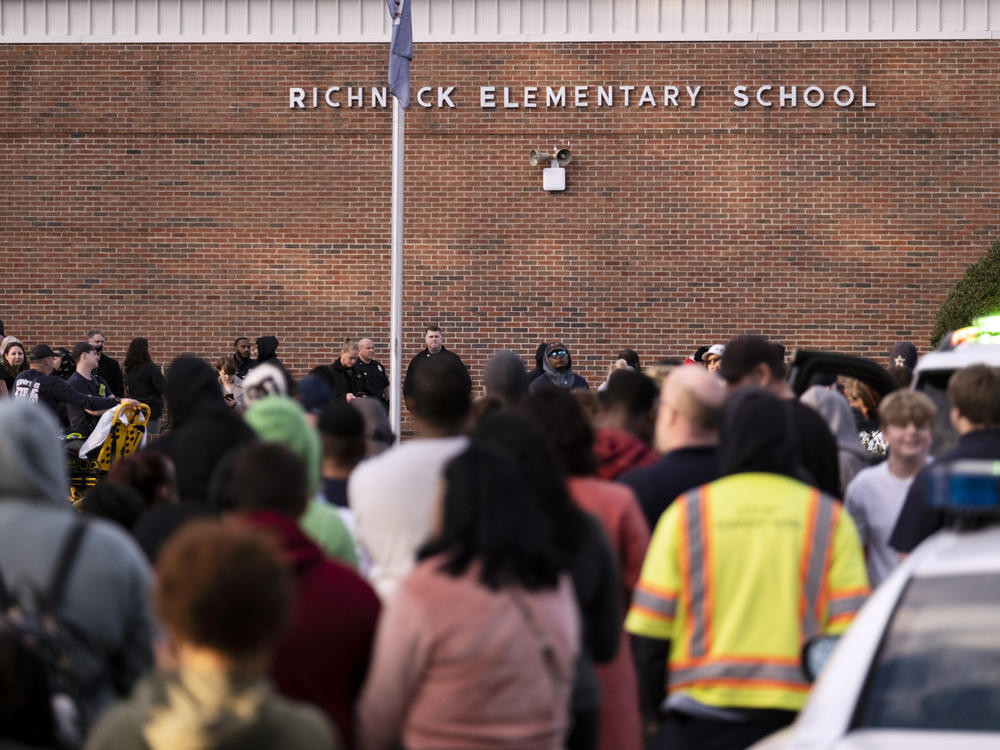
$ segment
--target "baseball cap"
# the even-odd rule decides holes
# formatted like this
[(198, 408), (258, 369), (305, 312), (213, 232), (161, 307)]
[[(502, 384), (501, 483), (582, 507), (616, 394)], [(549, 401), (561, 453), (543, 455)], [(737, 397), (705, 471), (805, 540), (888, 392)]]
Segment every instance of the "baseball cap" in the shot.
[(898, 342), (892, 347), (889, 357), (891, 364), (897, 366), (904, 366), (912, 369), (916, 367), (917, 361), (917, 352), (915, 346), (909, 342)]
[(703, 355), (703, 360), (709, 356), (713, 355), (721, 357), (724, 357), (726, 349), (726, 346), (721, 344), (717, 344), (709, 347), (707, 351)]
[(80, 357), (83, 353), (97, 351), (97, 347), (91, 344), (87, 341), (81, 341), (75, 345), (72, 351), (72, 356), (74, 361), (78, 361)]
[(320, 376), (311, 374), (305, 376), (298, 384), (297, 396), (301, 405), (306, 412), (312, 414), (319, 414), (323, 409), (333, 398), (333, 393), (329, 386)]
[(40, 344), (32, 348), (29, 353), (28, 356), (29, 361), (39, 361), (56, 356), (56, 354), (48, 345)]

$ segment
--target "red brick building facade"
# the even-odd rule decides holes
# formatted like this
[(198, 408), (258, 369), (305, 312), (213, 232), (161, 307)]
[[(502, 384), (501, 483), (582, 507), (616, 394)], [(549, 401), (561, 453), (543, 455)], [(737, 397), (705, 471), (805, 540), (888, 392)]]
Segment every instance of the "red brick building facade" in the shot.
[[(484, 359), (497, 348), (514, 348), (529, 361), (540, 339), (562, 338), (587, 379), (599, 382), (618, 347), (631, 345), (647, 361), (723, 341), (742, 331), (763, 332), (790, 347), (831, 348), (883, 358), (894, 341), (909, 339), (925, 350), (937, 308), (954, 281), (1000, 236), (1000, 44), (997, 40), (921, 41), (420, 44), (418, 38), (412, 88), (433, 87), (431, 108), (413, 103), (406, 116), (405, 296), (404, 358), (419, 348), (424, 322), (437, 322), (478, 379)], [(0, 119), (4, 189), (0, 242), (7, 285), (0, 319), (25, 342), (70, 345), (93, 326), (106, 330), (112, 355), (122, 355), (131, 336), (147, 336), (158, 363), (185, 351), (215, 358), (239, 335), (277, 335), (282, 358), (297, 375), (332, 358), (344, 335), (371, 335), (388, 364), (391, 108), (371, 107), (369, 87), (384, 85), (386, 44), (276, 44), (9, 44), (0, 46)], [(544, 192), (541, 170), (528, 164), (528, 150), (570, 147), (566, 192)], [(566, 105), (546, 106), (546, 87), (567, 87)], [(809, 85), (824, 90), (823, 105), (807, 107), (801, 96)], [(365, 87), (364, 106), (347, 108), (348, 87)], [(796, 106), (780, 106), (780, 86), (797, 86)], [(839, 86), (851, 87), (854, 103), (839, 107), (832, 97)], [(480, 106), (483, 86), (496, 86), (495, 109)], [(290, 88), (304, 88), (306, 108), (290, 108)], [(524, 87), (539, 87), (537, 108), (524, 108)], [(614, 88), (614, 104), (599, 106), (598, 87)], [(454, 107), (437, 105), (436, 88), (449, 89)], [(677, 107), (664, 101), (664, 86), (678, 86)], [(575, 105), (575, 86), (586, 86), (586, 107)], [(736, 86), (746, 86), (748, 105), (739, 107)], [(503, 87), (520, 107), (503, 107)], [(686, 86), (701, 87), (692, 108)], [(644, 85), (654, 97), (640, 106)]]

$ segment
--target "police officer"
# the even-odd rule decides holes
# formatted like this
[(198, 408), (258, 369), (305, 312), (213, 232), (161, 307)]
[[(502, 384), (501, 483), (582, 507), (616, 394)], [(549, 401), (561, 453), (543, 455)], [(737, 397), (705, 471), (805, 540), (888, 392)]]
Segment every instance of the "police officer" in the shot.
[(389, 388), (390, 384), (384, 366), (373, 357), (375, 347), (373, 341), (369, 338), (361, 338), (358, 342), (358, 359), (355, 365), (355, 369), (362, 377), (362, 393), (379, 400), (387, 410), (389, 406)]
[(424, 340), (425, 348), (413, 356), (407, 368), (403, 381), (403, 394), (407, 401), (408, 409), (413, 381), (412, 377), (421, 366), (432, 359), (444, 359), (452, 361), (461, 367), (465, 375), (468, 386), (471, 392), (471, 379), (468, 374), (468, 370), (458, 355), (443, 346), (444, 338), (440, 327), (436, 325), (428, 325), (425, 330)]

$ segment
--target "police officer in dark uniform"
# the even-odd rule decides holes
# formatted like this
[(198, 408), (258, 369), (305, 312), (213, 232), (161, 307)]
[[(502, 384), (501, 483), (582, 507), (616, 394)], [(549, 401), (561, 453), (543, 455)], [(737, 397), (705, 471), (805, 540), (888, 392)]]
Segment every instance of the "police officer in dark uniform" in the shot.
[(465, 374), (469, 389), (471, 393), (471, 380), (466, 367), (458, 355), (443, 346), (443, 337), (440, 327), (436, 325), (428, 325), (425, 330), (424, 342), (426, 346), (412, 358), (407, 368), (403, 382), (403, 395), (408, 401), (411, 395), (412, 380), (411, 376), (425, 363), (433, 358), (450, 360), (460, 367)]
[(356, 367), (358, 359), (358, 341), (349, 338), (341, 345), (340, 354), (337, 360), (328, 365), (321, 365), (312, 369), (309, 374), (318, 376), (324, 380), (331, 389), (333, 400), (337, 402), (341, 401), (352, 402), (355, 398), (368, 396), (362, 391), (363, 379)]
[(383, 365), (373, 358), (375, 346), (372, 340), (368, 338), (361, 338), (358, 343), (358, 359), (354, 366), (356, 371), (362, 376), (362, 392), (369, 397), (378, 399), (388, 411), (389, 405), (388, 393), (390, 382)]

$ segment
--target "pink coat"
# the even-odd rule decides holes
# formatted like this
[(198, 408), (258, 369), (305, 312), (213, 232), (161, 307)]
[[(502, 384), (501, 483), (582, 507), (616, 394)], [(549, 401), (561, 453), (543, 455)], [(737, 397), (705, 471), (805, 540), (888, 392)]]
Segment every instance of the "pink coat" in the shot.
[[(637, 583), (650, 538), (649, 528), (632, 489), (626, 486), (594, 477), (571, 477), (568, 484), (571, 495), (577, 504), (600, 520), (608, 536), (622, 575), (624, 613), (631, 599), (632, 590)], [(598, 747), (602, 750), (642, 750), (642, 731), (637, 678), (627, 634), (622, 630), (618, 652), (613, 662), (595, 667), (601, 689), (600, 736)]]
[[(478, 568), (474, 564), (459, 578), (440, 571), (441, 557), (425, 559), (405, 578), (386, 606), (378, 627), (372, 665), (359, 705), (360, 739), (363, 750), (388, 750), (400, 742), (409, 750), (477, 750), (481, 748), (520, 750), (561, 750), (568, 725), (568, 709), (574, 666), (580, 646), (580, 629), (572, 585), (565, 575), (556, 589), (532, 592), (520, 588), (492, 590), (478, 582)], [(514, 596), (528, 608), (536, 625), (553, 649), (557, 670), (549, 670), (542, 655), (541, 637), (529, 624)]]

